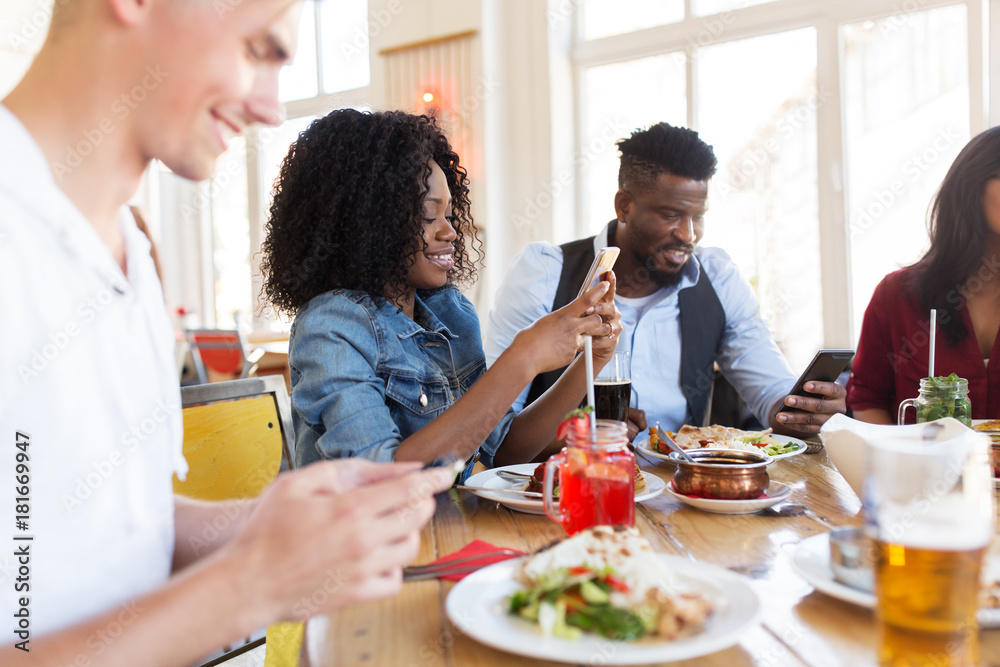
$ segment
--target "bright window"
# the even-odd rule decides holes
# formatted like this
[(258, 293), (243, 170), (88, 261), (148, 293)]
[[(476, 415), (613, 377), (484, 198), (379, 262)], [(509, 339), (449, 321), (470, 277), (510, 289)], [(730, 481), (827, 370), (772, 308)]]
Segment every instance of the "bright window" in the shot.
[(961, 5), (845, 25), (842, 30), (845, 55), (844, 102), (848, 208), (854, 334), (858, 335), (864, 313), (876, 284), (888, 273), (916, 261), (927, 248), (926, 218), (931, 200), (953, 159), (970, 138), (968, 64), (965, 50), (955, 47), (966, 42), (967, 26), (965, 6)]
[(582, 7), (582, 37), (587, 40), (621, 34), (637, 30), (680, 21), (684, 18), (684, 0), (584, 0)]
[(712, 179), (704, 245), (725, 248), (756, 290), (762, 313), (793, 367), (804, 367), (822, 345), (822, 331), (814, 324), (822, 320), (816, 149), (816, 111), (825, 98), (816, 89), (816, 30), (808, 28), (710, 46), (700, 51), (698, 63), (698, 128), (702, 139), (713, 146), (720, 165), (716, 176)]
[[(917, 260), (927, 243), (927, 208), (948, 167), (972, 134), (985, 129), (990, 42), (979, 38), (986, 15), (973, 0), (943, 0), (912, 7), (893, 0), (867, 0), (863, 3), (823, 3), (794, 0), (686, 0), (687, 16), (663, 2), (639, 15), (628, 1), (581, 0), (583, 13), (573, 52), (579, 107), (576, 151), (584, 156), (603, 125), (618, 114), (630, 129), (663, 120), (693, 128), (714, 148), (721, 164), (712, 183), (704, 244), (726, 248), (756, 290), (763, 314), (794, 368), (802, 368), (818, 347), (854, 346), (872, 289), (886, 273)], [(609, 216), (618, 158), (612, 148), (584, 162), (577, 184), (577, 234), (593, 233)], [(642, 30), (634, 39), (595, 39)]]
[(585, 69), (582, 97), (584, 108), (584, 138), (577, 156), (577, 164), (581, 165), (584, 175), (588, 233), (595, 233), (614, 216), (614, 196), (616, 192), (619, 163), (616, 141), (628, 135), (636, 128), (662, 121), (684, 125), (686, 116), (685, 55), (679, 52)]

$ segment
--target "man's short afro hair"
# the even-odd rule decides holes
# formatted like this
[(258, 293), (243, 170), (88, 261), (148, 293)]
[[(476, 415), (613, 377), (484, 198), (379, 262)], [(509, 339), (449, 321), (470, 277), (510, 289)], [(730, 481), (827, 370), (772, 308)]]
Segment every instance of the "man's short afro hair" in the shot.
[(699, 138), (698, 133), (687, 128), (677, 127), (661, 122), (642, 130), (637, 130), (629, 137), (617, 142), (621, 155), (621, 164), (619, 172), (619, 187), (643, 188), (652, 185), (660, 173), (665, 172), (697, 181), (707, 181), (716, 173), (717, 160), (712, 147)]

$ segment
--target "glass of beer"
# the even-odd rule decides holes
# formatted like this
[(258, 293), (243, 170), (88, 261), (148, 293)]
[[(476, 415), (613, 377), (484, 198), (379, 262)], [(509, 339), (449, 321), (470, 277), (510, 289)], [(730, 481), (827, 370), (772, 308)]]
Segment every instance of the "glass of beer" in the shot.
[(614, 357), (599, 373), (594, 383), (595, 399), (595, 418), (623, 422), (627, 421), (628, 412), (631, 395), (631, 384), (630, 353), (626, 350), (619, 349), (615, 353)]
[(887, 439), (868, 443), (867, 472), (863, 490), (867, 529), (877, 543), (875, 575), (880, 665), (899, 667), (910, 665), (971, 666), (979, 665), (978, 627), (976, 618), (981, 562), (994, 531), (995, 512), (989, 455), (989, 440), (971, 432), (967, 435), (943, 442)]

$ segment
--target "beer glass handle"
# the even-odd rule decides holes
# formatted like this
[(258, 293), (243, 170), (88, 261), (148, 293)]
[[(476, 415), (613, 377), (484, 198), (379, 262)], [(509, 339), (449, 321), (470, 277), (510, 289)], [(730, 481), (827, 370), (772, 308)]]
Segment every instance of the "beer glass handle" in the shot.
[(549, 458), (546, 464), (543, 488), (543, 498), (544, 510), (547, 516), (554, 521), (561, 523), (563, 522), (563, 515), (561, 507), (555, 500), (553, 493), (553, 484), (555, 475), (559, 474), (559, 470), (566, 460), (566, 452), (564, 450)]
[(900, 403), (897, 416), (897, 425), (905, 425), (905, 413), (907, 408), (912, 407), (915, 409), (915, 399), (906, 399)]

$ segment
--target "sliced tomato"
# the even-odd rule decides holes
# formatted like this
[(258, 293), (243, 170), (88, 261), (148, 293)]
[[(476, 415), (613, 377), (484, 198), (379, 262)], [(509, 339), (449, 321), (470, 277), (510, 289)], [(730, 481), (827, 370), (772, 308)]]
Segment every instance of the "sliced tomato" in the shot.
[(626, 593), (630, 591), (630, 586), (621, 578), (615, 575), (608, 574), (610, 575), (605, 575), (604, 579), (612, 589), (616, 591)]
[(574, 576), (579, 575), (591, 574), (594, 571), (590, 568), (585, 566), (577, 566), (569, 568), (569, 574)]

